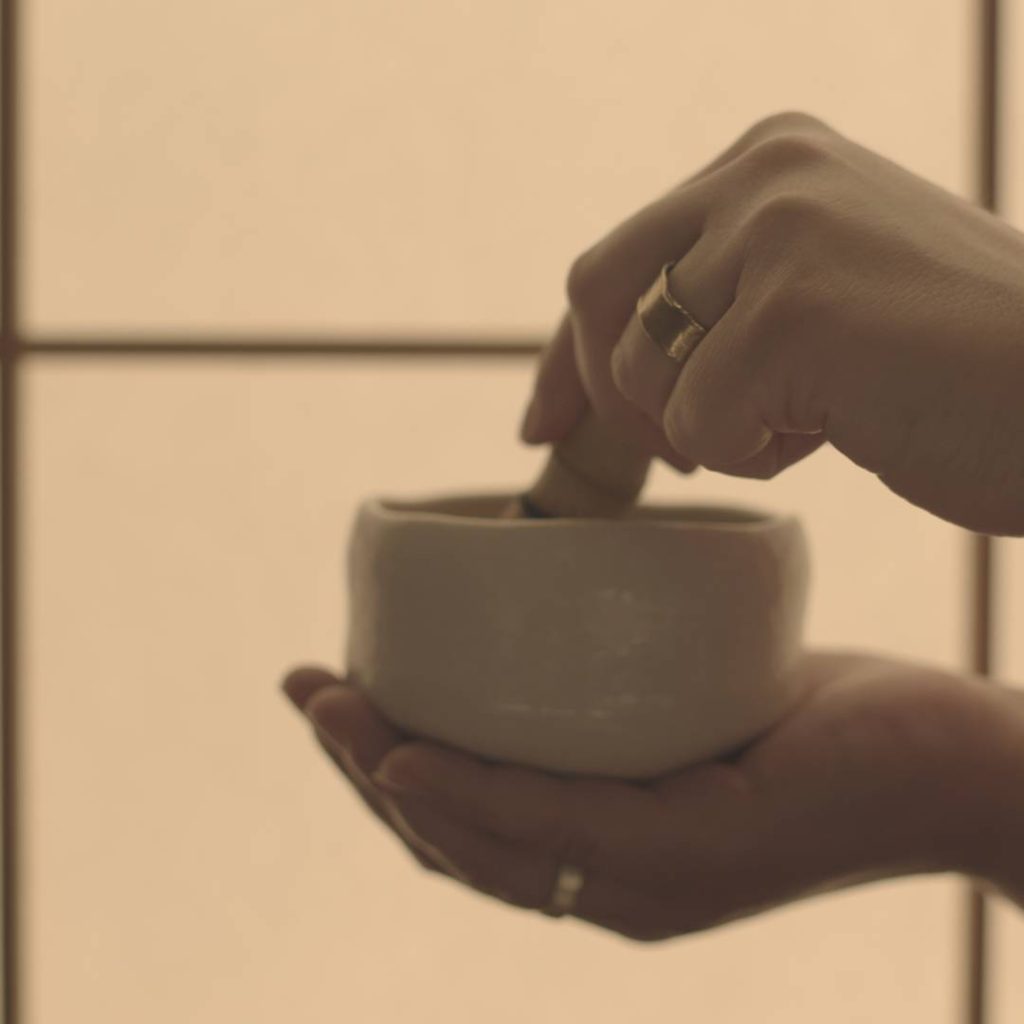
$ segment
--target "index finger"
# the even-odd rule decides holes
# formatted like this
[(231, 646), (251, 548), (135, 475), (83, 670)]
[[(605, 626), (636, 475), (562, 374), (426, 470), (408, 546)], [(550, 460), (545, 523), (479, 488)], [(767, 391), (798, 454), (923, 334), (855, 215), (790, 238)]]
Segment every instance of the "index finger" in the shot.
[(402, 823), (396, 819), (392, 809), (367, 778), (392, 748), (406, 739), (378, 714), (366, 698), (347, 681), (317, 667), (303, 667), (290, 672), (282, 684), (283, 691), (313, 725), (318, 741), (341, 772), (347, 776), (367, 808), (384, 824), (397, 831), (412, 856), (427, 870), (453, 873), (444, 860), (420, 850), (402, 830)]
[(383, 760), (375, 779), (387, 787), (390, 779), (396, 792), (411, 792), (439, 802), (455, 816), (497, 839), (572, 863), (620, 877), (628, 876), (635, 866), (638, 837), (651, 832), (665, 811), (658, 794), (644, 786), (607, 779), (561, 777), (534, 769), (505, 763), (491, 763), (437, 744), (416, 742), (398, 746)]
[[(571, 313), (567, 312), (563, 317), (553, 340), (544, 351), (534, 388), (534, 392), (521, 436), (529, 444), (554, 443), (565, 437), (582, 418), (590, 404), (578, 370), (578, 354)], [(617, 396), (616, 423), (626, 436), (631, 438), (643, 452), (661, 459), (682, 472), (692, 472), (696, 463), (674, 450), (661, 431), (627, 401)]]
[[(610, 372), (611, 354), (632, 317), (639, 297), (652, 285), (664, 264), (679, 260), (698, 243), (721, 195), (720, 180), (725, 180), (732, 165), (758, 144), (784, 133), (819, 133), (831, 130), (815, 117), (797, 112), (784, 112), (759, 121), (705, 167), (626, 219), (576, 259), (569, 273), (567, 283), (580, 375), (591, 401), (599, 413), (609, 415), (619, 408), (623, 400)], [(704, 296), (688, 296), (688, 305), (698, 304)]]

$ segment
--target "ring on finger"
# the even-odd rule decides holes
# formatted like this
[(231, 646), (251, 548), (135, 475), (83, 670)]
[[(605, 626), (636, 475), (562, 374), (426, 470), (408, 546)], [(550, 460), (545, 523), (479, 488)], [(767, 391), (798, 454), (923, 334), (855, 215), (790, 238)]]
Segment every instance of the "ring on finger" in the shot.
[(672, 360), (683, 365), (709, 331), (672, 294), (669, 288), (668, 274), (679, 260), (664, 264), (657, 279), (637, 301), (637, 313), (640, 324), (647, 337)]

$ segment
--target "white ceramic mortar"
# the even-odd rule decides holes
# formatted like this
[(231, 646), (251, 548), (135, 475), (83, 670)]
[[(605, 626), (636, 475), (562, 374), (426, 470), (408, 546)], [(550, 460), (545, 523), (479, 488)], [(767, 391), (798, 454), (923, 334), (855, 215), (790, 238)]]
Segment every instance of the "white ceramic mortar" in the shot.
[(370, 498), (359, 509), (347, 552), (350, 611), (346, 672), (385, 716), (406, 733), (441, 741), (486, 758), (568, 774), (648, 778), (732, 751), (776, 722), (797, 698), (789, 669), (799, 654), (807, 588), (809, 553), (798, 519), (737, 507), (645, 505), (618, 519), (499, 519), (514, 494), (446, 494), (420, 500)]

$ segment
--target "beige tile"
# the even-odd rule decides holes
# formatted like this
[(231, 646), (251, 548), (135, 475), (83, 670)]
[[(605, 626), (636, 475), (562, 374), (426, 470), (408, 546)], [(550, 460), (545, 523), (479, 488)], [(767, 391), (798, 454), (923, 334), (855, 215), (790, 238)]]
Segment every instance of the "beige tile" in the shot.
[(40, 0), (26, 5), (26, 317), (35, 332), (424, 332), (522, 332), (549, 328), (558, 311), (569, 261), (623, 218), (699, 168), (759, 118), (785, 108), (809, 109), (841, 130), (952, 189), (968, 187), (972, 24), (967, 0), (876, 0), (838, 6), (814, 0), (682, 4), (667, 1), (470, 4), (457, 0), (282, 4), (268, 0), (103, 0)]
[[(533, 477), (541, 456), (518, 446), (513, 435), (531, 374), (528, 364), (412, 363), (405, 369), (368, 363), (35, 363), (29, 368), (26, 399), (26, 770), (29, 847), (27, 968), (30, 1024), (181, 1024), (365, 1021), (393, 1024), (414, 1020), (451, 1024), (692, 1019), (793, 1024), (800, 1021), (956, 1020), (959, 885), (944, 878), (896, 881), (829, 896), (665, 946), (640, 946), (573, 921), (559, 923), (498, 904), (422, 872), (343, 785), (276, 688), (285, 671), (301, 662), (339, 666), (344, 642), (343, 545), (356, 502), (367, 494), (518, 486)], [(877, 649), (950, 664), (958, 657), (961, 574), (958, 533), (903, 504), (874, 479), (825, 452), (770, 483), (657, 472), (651, 497), (738, 500), (801, 512), (810, 530), (815, 570), (810, 642)]]

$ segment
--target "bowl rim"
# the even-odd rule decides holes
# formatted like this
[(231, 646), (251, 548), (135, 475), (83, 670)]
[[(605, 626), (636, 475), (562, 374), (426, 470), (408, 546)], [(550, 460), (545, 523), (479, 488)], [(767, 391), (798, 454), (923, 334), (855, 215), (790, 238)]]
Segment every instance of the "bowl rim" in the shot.
[(713, 502), (664, 502), (641, 504), (621, 518), (586, 518), (516, 519), (470, 514), (424, 506), (477, 504), (482, 501), (493, 506), (496, 513), (518, 496), (520, 492), (489, 490), (466, 492), (436, 492), (416, 498), (379, 494), (367, 497), (360, 503), (360, 511), (394, 525), (417, 524), (450, 527), (455, 526), (497, 530), (613, 529), (627, 526), (631, 528), (744, 533), (761, 532), (801, 524), (798, 515), (787, 511), (772, 511), (743, 503)]

